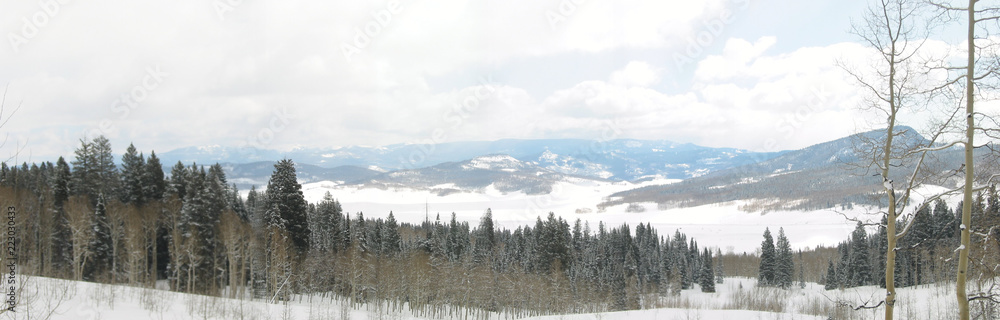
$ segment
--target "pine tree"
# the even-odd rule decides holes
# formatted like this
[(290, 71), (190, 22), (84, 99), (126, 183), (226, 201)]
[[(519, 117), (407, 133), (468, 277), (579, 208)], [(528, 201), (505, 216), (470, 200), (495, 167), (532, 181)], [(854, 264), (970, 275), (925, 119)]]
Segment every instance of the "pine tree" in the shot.
[(69, 166), (63, 157), (59, 157), (52, 175), (53, 211), (53, 228), (51, 236), (54, 268), (63, 272), (68, 271), (71, 266), (72, 260), (72, 254), (71, 250), (72, 246), (70, 226), (65, 206), (71, 194), (70, 180), (73, 178)]
[(165, 176), (162, 165), (159, 159), (152, 150), (146, 162), (144, 173), (142, 177), (142, 185), (145, 199), (148, 201), (157, 201), (162, 200), (166, 190), (166, 185)]
[(474, 244), (474, 260), (476, 263), (487, 261), (492, 254), (496, 244), (496, 239), (491, 209), (488, 208), (481, 218), (480, 223), (476, 231), (477, 233), (476, 240)]
[(187, 196), (188, 169), (179, 160), (172, 168), (171, 172), (170, 183), (168, 192), (176, 196), (178, 200), (183, 200), (185, 196)]
[(704, 259), (701, 270), (700, 284), (702, 292), (715, 292), (715, 284), (714, 269), (712, 265), (713, 264), (711, 251), (706, 248), (702, 255)]
[(111, 259), (113, 259), (111, 234), (108, 225), (107, 209), (105, 204), (106, 200), (104, 197), (98, 197), (95, 209), (95, 213), (92, 217), (92, 228), (94, 231), (93, 236), (90, 240), (88, 251), (92, 253), (93, 259), (93, 263), (88, 265), (92, 268), (87, 272), (89, 280), (96, 280), (94, 277), (109, 270), (111, 263)]
[(723, 284), (724, 282), (725, 274), (723, 260), (721, 250), (717, 248), (716, 253), (717, 260), (716, 267), (716, 284)]
[(275, 169), (268, 183), (267, 189), (268, 201), (267, 205), (271, 224), (280, 229), (286, 230), (294, 246), (302, 252), (308, 248), (309, 242), (309, 232), (306, 215), (307, 204), (301, 190), (301, 185), (297, 181), (294, 163), (288, 159), (282, 159), (274, 165)]
[(402, 244), (401, 238), (399, 232), (399, 226), (392, 212), (390, 212), (384, 223), (381, 226), (380, 232), (381, 234), (381, 254), (391, 256), (396, 254), (401, 250)]
[(773, 239), (769, 230), (767, 227), (763, 235), (764, 239), (761, 246), (761, 259), (759, 267), (759, 271), (758, 282), (764, 286), (771, 286), (776, 284), (777, 255)]
[(848, 268), (850, 276), (849, 285), (851, 287), (867, 285), (873, 283), (873, 276), (869, 260), (869, 251), (867, 238), (867, 234), (862, 224), (858, 222), (857, 226), (851, 237), (850, 247), (850, 255)]
[(97, 192), (106, 197), (112, 197), (118, 188), (118, 174), (114, 159), (110, 142), (104, 135), (93, 138), (92, 145), (95, 173), (97, 181)]
[(779, 232), (777, 240), (776, 255), (774, 273), (775, 280), (774, 284), (781, 288), (785, 289), (790, 288), (794, 278), (794, 267), (793, 256), (789, 242), (783, 231), (783, 228), (779, 228)]
[(825, 290), (830, 290), (835, 289), (839, 287), (838, 277), (836, 269), (834, 264), (831, 259), (828, 263), (828, 267), (825, 279)]
[(145, 198), (146, 194), (144, 188), (146, 169), (145, 160), (143, 155), (137, 151), (133, 144), (130, 144), (122, 158), (122, 169), (120, 177), (120, 183), (121, 187), (120, 198), (122, 203), (133, 204), (140, 206), (144, 204), (146, 200)]

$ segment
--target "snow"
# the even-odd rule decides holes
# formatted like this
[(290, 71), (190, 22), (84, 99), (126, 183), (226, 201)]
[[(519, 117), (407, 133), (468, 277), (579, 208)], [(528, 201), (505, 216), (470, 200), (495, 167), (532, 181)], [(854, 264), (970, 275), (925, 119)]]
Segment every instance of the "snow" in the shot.
[[(435, 191), (404, 188), (390, 188), (385, 190), (342, 185), (328, 181), (304, 184), (303, 191), (307, 201), (314, 203), (319, 202), (327, 191), (340, 201), (344, 210), (352, 215), (362, 211), (369, 218), (385, 218), (391, 210), (400, 222), (419, 223), (426, 218), (434, 219), (439, 213), (443, 220), (450, 219), (450, 213), (455, 212), (457, 220), (476, 225), (487, 208), (491, 208), (498, 227), (513, 229), (523, 225), (533, 225), (537, 217), (545, 217), (550, 211), (572, 222), (578, 218), (590, 224), (592, 230), (596, 230), (600, 221), (611, 227), (623, 224), (651, 223), (661, 235), (673, 234), (676, 229), (696, 239), (702, 246), (715, 247), (736, 252), (754, 252), (758, 247), (765, 227), (775, 230), (782, 226), (794, 248), (814, 247), (819, 245), (832, 246), (848, 238), (855, 225), (838, 212), (827, 210), (801, 211), (776, 211), (763, 214), (742, 212), (739, 207), (760, 199), (682, 208), (660, 207), (653, 203), (640, 204), (647, 210), (641, 213), (626, 212), (627, 204), (605, 208), (603, 212), (597, 206), (610, 194), (639, 187), (673, 183), (681, 180), (657, 178), (639, 183), (623, 182), (601, 182), (590, 180), (565, 181), (554, 184), (551, 194), (529, 195), (522, 192), (503, 193), (492, 186), (479, 190), (467, 190), (440, 196)], [(857, 205), (843, 213), (848, 216), (878, 220), (875, 216), (865, 217), (866, 208)], [(452, 186), (446, 183), (433, 188), (445, 189)]]
[(484, 169), (489, 170), (499, 168), (519, 168), (524, 165), (520, 161), (506, 154), (494, 155), (482, 156), (471, 159), (467, 165), (463, 165), (463, 169), (469, 170), (474, 169)]
[[(52, 320), (71, 319), (75, 320), (188, 319), (344, 319), (343, 314), (348, 319), (425, 319), (414, 315), (404, 308), (403, 312), (378, 311), (370, 305), (355, 309), (345, 306), (338, 300), (317, 296), (294, 296), (291, 302), (271, 304), (258, 300), (218, 298), (152, 289), (71, 281), (39, 277), (17, 276), (21, 288), (17, 312), (14, 316), (7, 312), (1, 319), (45, 319), (48, 314)], [(884, 308), (854, 311), (844, 307), (836, 307), (837, 302), (852, 305), (874, 305), (885, 296), (885, 289), (870, 286), (838, 290), (824, 290), (823, 285), (807, 282), (805, 288), (799, 288), (797, 283), (789, 290), (756, 287), (756, 279), (728, 277), (723, 284), (716, 284), (716, 293), (702, 293), (697, 285), (677, 296), (666, 296), (659, 299), (659, 307), (648, 306), (642, 310), (577, 314), (554, 315), (530, 318), (534, 320), (575, 320), (692, 319), (712, 320), (719, 319), (802, 319), (806, 320), (831, 318), (881, 319)], [(953, 319), (957, 312), (953, 282), (902, 288), (897, 289), (896, 314), (899, 319)], [(489, 320), (509, 319), (508, 315), (492, 314)]]

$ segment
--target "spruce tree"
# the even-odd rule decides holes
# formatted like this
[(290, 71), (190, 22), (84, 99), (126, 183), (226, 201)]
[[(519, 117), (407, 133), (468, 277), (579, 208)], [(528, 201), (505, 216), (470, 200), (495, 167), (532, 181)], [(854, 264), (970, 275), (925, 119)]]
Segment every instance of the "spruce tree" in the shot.
[(146, 168), (144, 156), (136, 150), (133, 144), (130, 144), (122, 158), (122, 169), (120, 177), (120, 186), (121, 184), (120, 197), (122, 203), (133, 204), (140, 206), (144, 204), (146, 200), (145, 198), (146, 194), (143, 185), (148, 181), (143, 181), (146, 174)]
[(856, 228), (851, 237), (850, 254), (848, 269), (850, 276), (849, 287), (868, 285), (873, 283), (873, 276), (869, 259), (869, 251), (867, 238), (867, 234), (861, 222), (858, 222)]
[(172, 168), (171, 173), (169, 189), (168, 191), (172, 194), (177, 197), (178, 200), (183, 200), (187, 194), (188, 170), (179, 160)]
[(384, 223), (381, 226), (381, 250), (382, 254), (392, 256), (399, 252), (402, 248), (402, 241), (399, 232), (399, 226), (392, 212), (390, 212)]
[(834, 264), (831, 259), (828, 263), (828, 267), (825, 279), (825, 290), (830, 290), (835, 289), (839, 287), (838, 277), (836, 269)]
[(721, 250), (717, 248), (716, 255), (717, 259), (716, 268), (716, 284), (720, 284), (724, 283), (725, 274), (724, 267)]
[(777, 240), (774, 270), (774, 285), (784, 289), (790, 288), (794, 278), (794, 267), (793, 256), (789, 242), (783, 231), (783, 228), (779, 228), (779, 232)]
[(715, 282), (714, 271), (711, 251), (706, 248), (702, 253), (703, 261), (702, 265), (701, 270), (700, 284), (702, 292), (715, 292)]
[(75, 158), (72, 162), (73, 171), (72, 172), (72, 180), (71, 185), (73, 194), (88, 196), (92, 205), (97, 200), (98, 188), (98, 181), (95, 156), (92, 142), (80, 138), (80, 147), (75, 150)]
[(761, 260), (759, 266), (759, 271), (758, 282), (764, 286), (771, 286), (776, 284), (777, 255), (774, 242), (768, 227), (763, 234), (764, 239), (761, 246)]
[(118, 171), (114, 161), (110, 141), (102, 135), (93, 139), (92, 146), (95, 172), (95, 176), (97, 180), (97, 192), (106, 197), (112, 197), (118, 188)]
[(93, 262), (89, 265), (93, 268), (87, 272), (89, 276), (87, 280), (98, 280), (94, 278), (110, 269), (111, 259), (113, 259), (111, 233), (109, 229), (107, 211), (105, 203), (106, 199), (99, 195), (95, 209), (95, 213), (92, 219), (92, 227), (94, 234), (89, 244), (89, 252), (92, 252)]
[(63, 157), (59, 157), (52, 175), (53, 211), (53, 228), (51, 236), (52, 240), (52, 244), (51, 248), (53, 257), (53, 263), (56, 270), (68, 271), (72, 260), (72, 253), (71, 232), (68, 218), (65, 207), (71, 193), (70, 181), (72, 176), (69, 166)]
[(307, 205), (302, 192), (301, 187), (297, 180), (294, 164), (291, 159), (282, 159), (274, 165), (275, 169), (268, 182), (267, 193), (269, 222), (278, 228), (286, 230), (294, 246), (302, 252), (308, 248), (309, 240), (309, 232), (306, 215)]
[(474, 261), (479, 262), (487, 261), (492, 253), (496, 245), (496, 239), (491, 209), (488, 208), (481, 218), (480, 223), (476, 231), (477, 233), (476, 239), (474, 245)]
[(142, 185), (145, 199), (148, 201), (158, 201), (162, 199), (166, 191), (166, 185), (165, 176), (162, 165), (159, 159), (152, 150), (147, 160), (142, 178), (143, 180)]

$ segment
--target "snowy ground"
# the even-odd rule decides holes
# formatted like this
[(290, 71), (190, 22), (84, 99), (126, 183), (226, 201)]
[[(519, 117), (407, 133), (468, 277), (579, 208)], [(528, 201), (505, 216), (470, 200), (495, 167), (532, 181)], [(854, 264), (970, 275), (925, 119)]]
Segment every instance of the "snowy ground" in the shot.
[[(774, 233), (782, 226), (795, 249), (820, 245), (833, 246), (847, 238), (856, 225), (846, 220), (842, 214), (831, 210), (770, 212), (764, 215), (740, 211), (738, 207), (745, 202), (734, 202), (685, 208), (661, 209), (652, 203), (643, 204), (645, 213), (626, 212), (627, 204), (608, 208), (600, 213), (597, 206), (609, 194), (646, 185), (672, 183), (680, 180), (658, 179), (642, 183), (581, 181), (557, 183), (549, 195), (527, 195), (523, 193), (502, 193), (490, 187), (478, 192), (463, 192), (440, 196), (425, 190), (359, 188), (355, 186), (343, 186), (330, 181), (304, 184), (303, 191), (308, 202), (319, 202), (327, 191), (340, 201), (345, 211), (355, 215), (359, 211), (369, 218), (386, 217), (391, 210), (398, 221), (418, 223), (424, 220), (426, 211), (432, 221), (438, 213), (443, 221), (450, 219), (450, 213), (455, 212), (458, 220), (466, 221), (475, 226), (486, 208), (491, 208), (497, 226), (511, 229), (528, 224), (533, 225), (537, 217), (545, 218), (550, 211), (572, 222), (579, 218), (590, 223), (591, 230), (596, 230), (598, 222), (602, 221), (611, 227), (626, 223), (633, 226), (640, 222), (653, 224), (662, 235), (671, 235), (678, 230), (696, 239), (702, 247), (718, 247), (725, 251), (752, 252), (758, 248), (765, 228), (770, 227)], [(864, 209), (859, 208), (842, 212), (850, 217), (862, 216)]]
[[(264, 302), (217, 298), (148, 289), (106, 285), (33, 277), (19, 277), (19, 284), (25, 289), (17, 294), (19, 303), (16, 313), (4, 312), (0, 319), (61, 319), (86, 320), (95, 319), (118, 320), (147, 319), (339, 319), (424, 319), (405, 311), (401, 313), (369, 311), (364, 306), (357, 309), (345, 307), (337, 301), (316, 297), (298, 297), (288, 304), (269, 304)], [(810, 283), (803, 289), (782, 290), (770, 288), (755, 288), (755, 279), (727, 278), (725, 283), (718, 285), (716, 293), (703, 293), (696, 289), (682, 291), (681, 296), (662, 298), (663, 308), (617, 312), (546, 316), (531, 319), (564, 320), (574, 319), (589, 320), (688, 319), (826, 319), (827, 314), (835, 319), (880, 319), (884, 309), (853, 311), (846, 307), (835, 307), (839, 302), (855, 306), (867, 303), (873, 306), (884, 294), (884, 289), (873, 287), (826, 291), (819, 285)], [(900, 289), (896, 312), (899, 319), (952, 319), (956, 314), (953, 283)], [(501, 315), (494, 315), (493, 319), (499, 320), (508, 318)], [(775, 311), (755, 311), (750, 309)]]

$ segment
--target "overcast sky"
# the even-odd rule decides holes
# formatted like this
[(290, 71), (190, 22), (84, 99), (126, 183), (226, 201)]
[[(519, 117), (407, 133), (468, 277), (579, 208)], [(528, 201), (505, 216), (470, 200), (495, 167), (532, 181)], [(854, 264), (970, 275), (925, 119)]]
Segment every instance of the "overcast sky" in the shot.
[(2, 150), (5, 156), (24, 145), (20, 160), (71, 156), (81, 137), (105, 134), (119, 154), (131, 141), (142, 151), (206, 145), (253, 146), (276, 149), (505, 139), (509, 138), (662, 139), (711, 146), (767, 151), (799, 148), (851, 134), (866, 126), (859, 120), (857, 89), (834, 62), (863, 55), (865, 50), (849, 32), (851, 18), (861, 15), (866, 1), (736, 0), (682, 1), (517, 0), (489, 1), (274, 1), (250, 0), (98, 1), (0, 1), (0, 83), (7, 86), (4, 119), (16, 105), (22, 106), (1, 131), (9, 137)]

